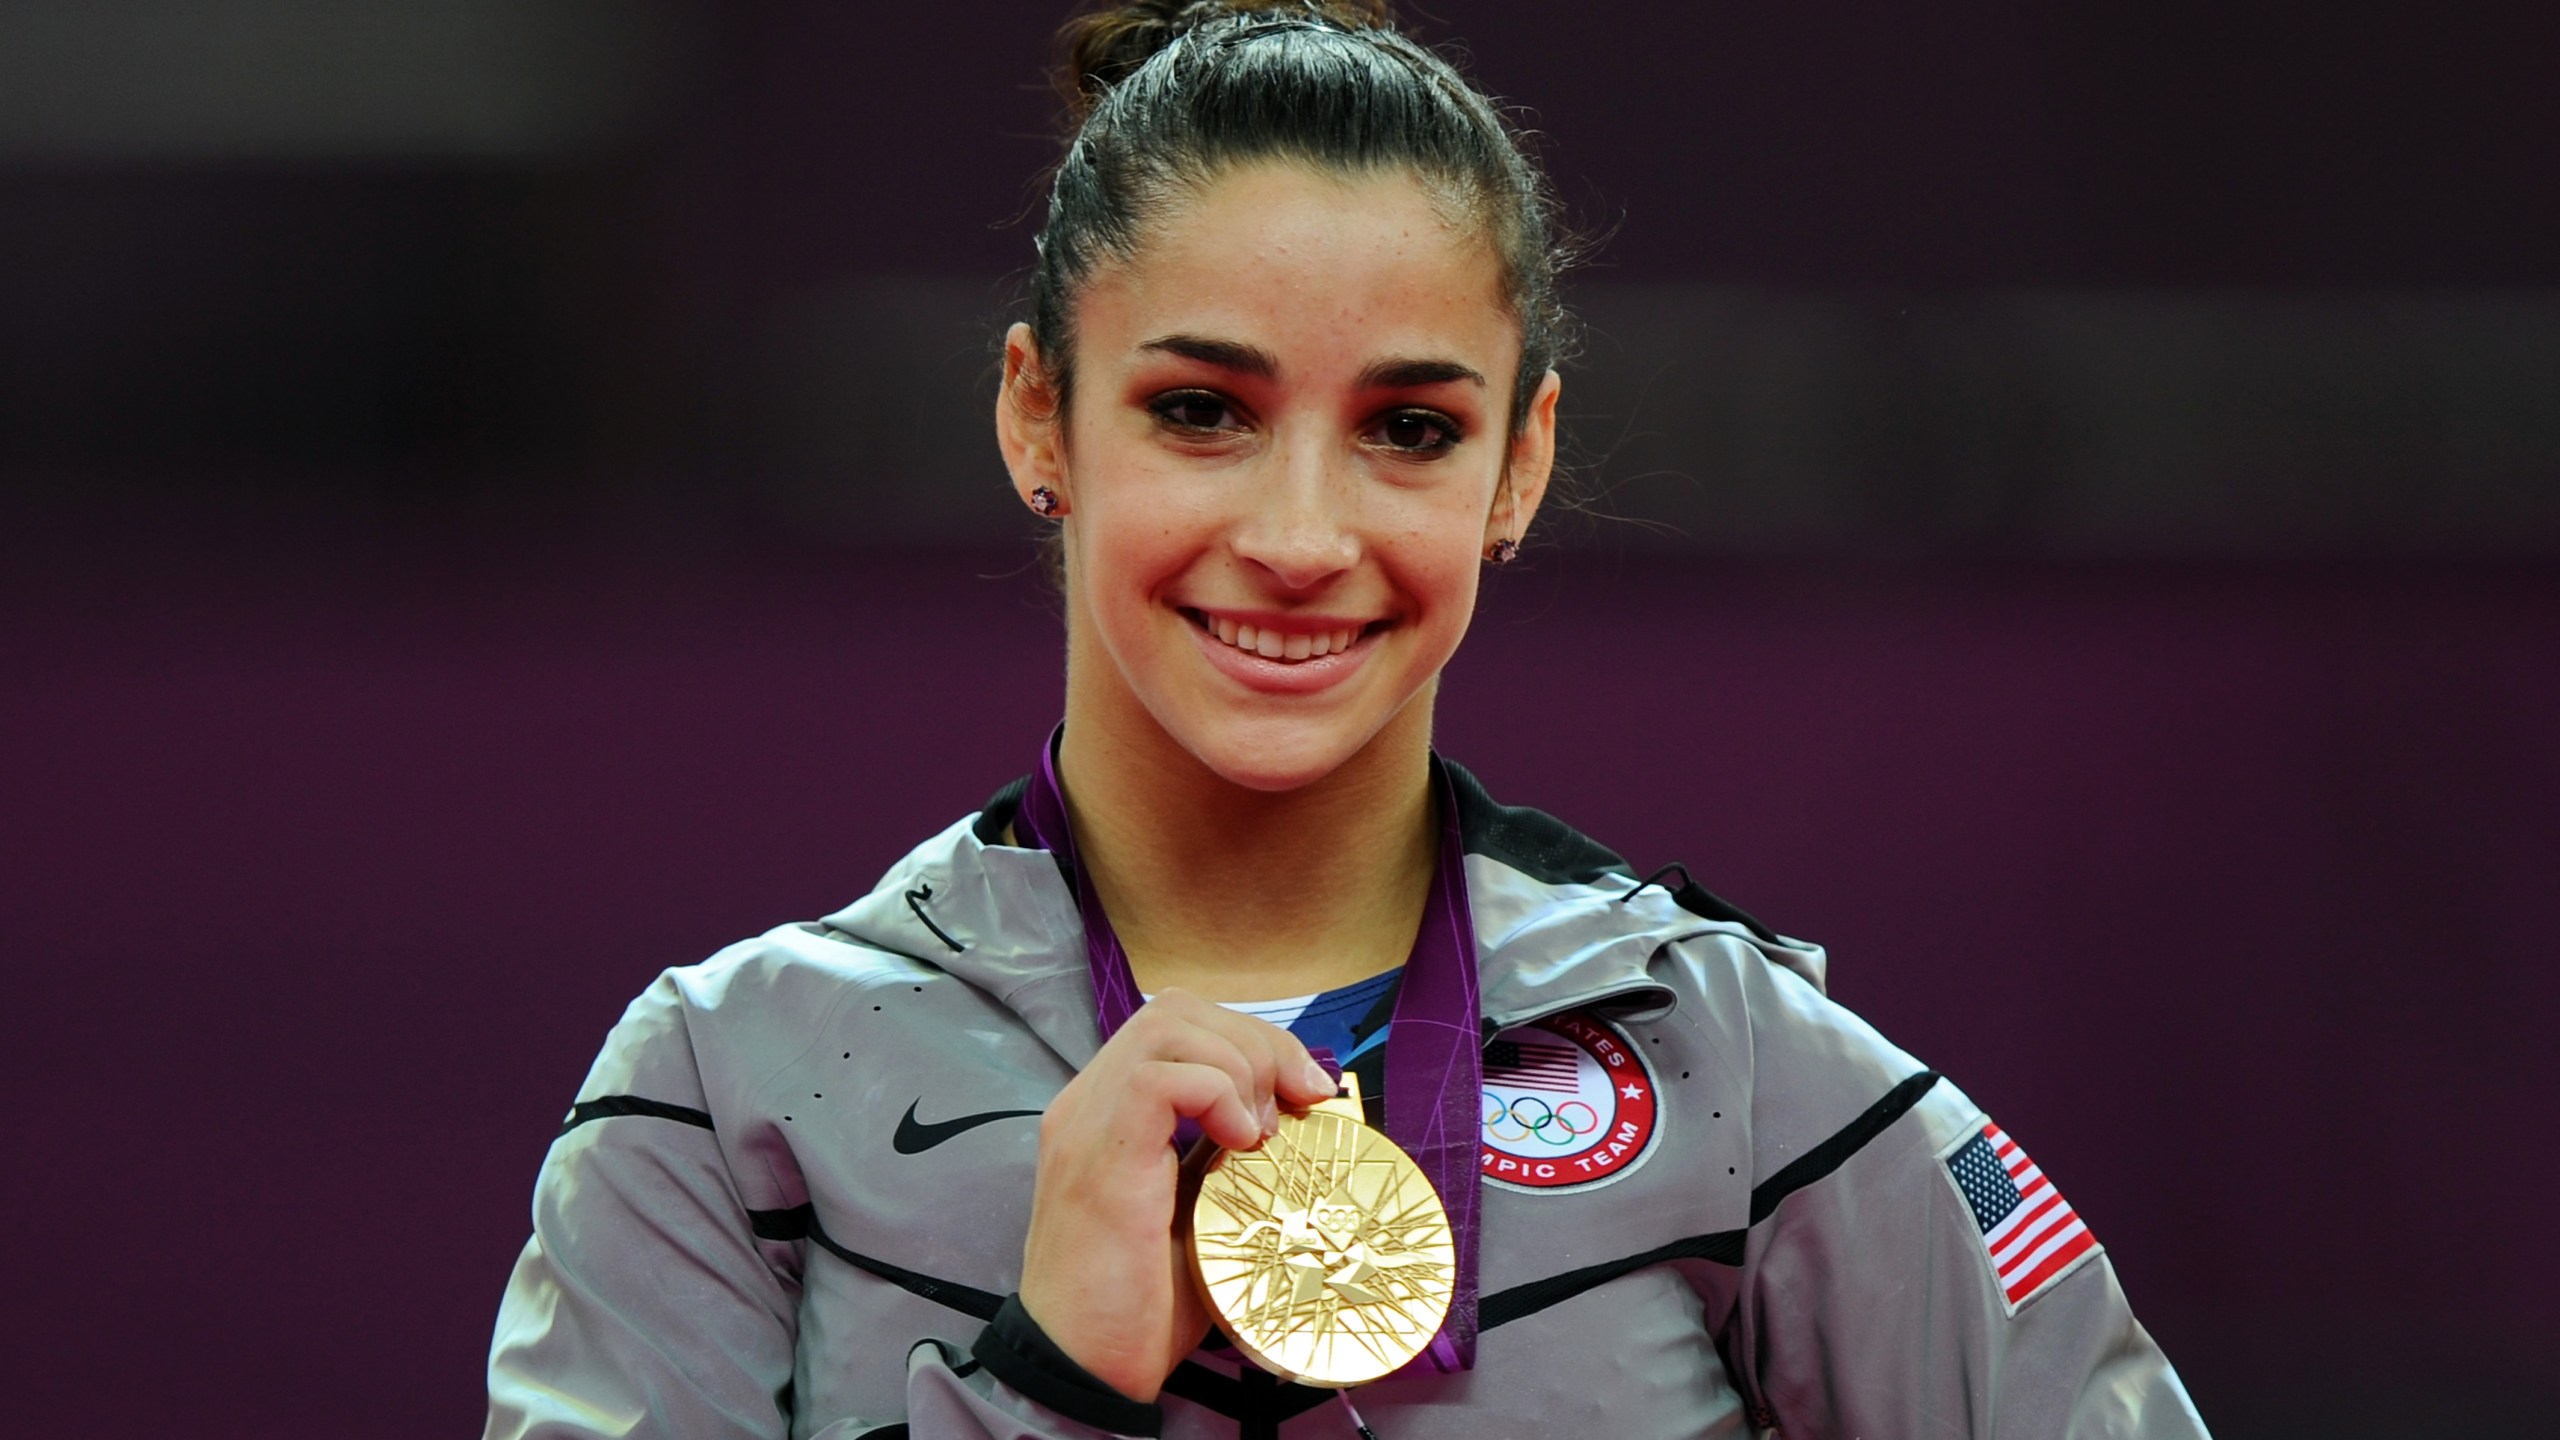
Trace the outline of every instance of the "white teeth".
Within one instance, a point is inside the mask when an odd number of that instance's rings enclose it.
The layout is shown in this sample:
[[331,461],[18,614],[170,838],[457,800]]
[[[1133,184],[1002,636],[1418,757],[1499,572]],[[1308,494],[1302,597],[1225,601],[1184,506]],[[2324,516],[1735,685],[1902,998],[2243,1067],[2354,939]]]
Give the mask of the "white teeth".
[[1202,619],[1207,629],[1224,643],[1269,659],[1293,662],[1346,652],[1355,645],[1363,633],[1361,628],[1355,627],[1328,633],[1283,633],[1227,619],[1202,615]]

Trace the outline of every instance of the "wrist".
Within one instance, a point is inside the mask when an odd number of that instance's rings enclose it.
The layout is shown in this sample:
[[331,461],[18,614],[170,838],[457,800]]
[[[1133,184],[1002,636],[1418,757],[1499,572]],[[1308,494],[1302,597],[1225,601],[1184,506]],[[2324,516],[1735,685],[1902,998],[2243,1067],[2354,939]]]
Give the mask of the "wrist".
[[993,1376],[1027,1398],[1073,1420],[1118,1434],[1151,1437],[1161,1433],[1162,1410],[1154,1401],[1161,1379],[1141,1398],[1085,1368],[1042,1328],[1018,1293],[1008,1297],[978,1339],[972,1354]]
[[1018,1291],[1009,1299],[1019,1313],[1016,1321],[1072,1367],[1112,1393],[1143,1403],[1153,1403],[1161,1387],[1162,1369],[1148,1370],[1148,1359],[1127,1343],[1114,1343],[1127,1317],[1114,1313],[1095,1314],[1092,1296],[1112,1293],[1105,1279],[1088,1276],[1086,1285],[1041,1284],[1039,1275],[1026,1274]]

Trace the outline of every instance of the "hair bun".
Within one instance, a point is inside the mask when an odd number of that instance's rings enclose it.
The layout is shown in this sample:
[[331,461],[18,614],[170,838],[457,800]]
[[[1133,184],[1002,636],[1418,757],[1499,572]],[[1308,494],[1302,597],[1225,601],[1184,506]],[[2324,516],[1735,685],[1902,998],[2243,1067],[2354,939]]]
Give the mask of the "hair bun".
[[1133,0],[1075,16],[1061,29],[1055,85],[1075,118],[1081,120],[1099,96],[1181,35],[1223,18],[1252,15],[1314,18],[1345,28],[1394,28],[1388,0]]

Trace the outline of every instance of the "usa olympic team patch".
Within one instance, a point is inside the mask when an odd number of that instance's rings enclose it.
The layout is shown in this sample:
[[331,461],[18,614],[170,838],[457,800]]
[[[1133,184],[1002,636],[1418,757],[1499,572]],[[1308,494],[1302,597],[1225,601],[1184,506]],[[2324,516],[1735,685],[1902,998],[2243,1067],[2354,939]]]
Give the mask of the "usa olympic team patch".
[[1654,1078],[1639,1052],[1616,1029],[1576,1012],[1535,1021],[1500,1032],[1484,1054],[1480,1133],[1482,1178],[1492,1183],[1534,1191],[1603,1184],[1635,1168],[1648,1154],[1659,1128],[1660,1108]]

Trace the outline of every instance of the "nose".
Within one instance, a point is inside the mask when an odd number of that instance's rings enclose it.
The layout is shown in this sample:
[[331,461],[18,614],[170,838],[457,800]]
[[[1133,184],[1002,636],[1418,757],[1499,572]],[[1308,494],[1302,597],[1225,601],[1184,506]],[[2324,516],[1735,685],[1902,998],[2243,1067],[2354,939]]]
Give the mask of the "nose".
[[1290,590],[1308,590],[1351,568],[1360,556],[1353,512],[1359,494],[1351,457],[1337,455],[1318,438],[1283,436],[1263,458],[1258,474],[1249,478],[1244,513],[1234,530],[1233,549]]

